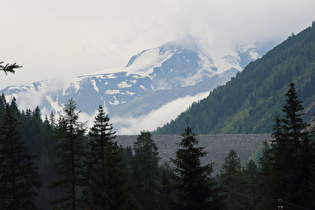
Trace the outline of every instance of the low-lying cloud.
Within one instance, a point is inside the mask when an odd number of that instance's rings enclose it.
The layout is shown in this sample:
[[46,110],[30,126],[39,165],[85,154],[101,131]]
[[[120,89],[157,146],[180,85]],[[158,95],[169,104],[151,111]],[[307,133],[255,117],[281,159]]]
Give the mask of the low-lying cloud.
[[[188,109],[190,105],[194,102],[198,101],[208,96],[210,92],[203,92],[193,96],[186,96],[172,101],[155,110],[152,110],[149,114],[141,116],[136,118],[128,116],[116,116],[110,119],[110,123],[112,123],[114,128],[118,135],[136,135],[145,130],[152,131],[164,125],[177,117],[181,113]],[[53,85],[56,88],[49,88],[49,82],[40,87],[41,91],[37,92],[33,91],[25,93],[24,92],[20,94],[6,97],[8,102],[11,101],[13,96],[17,97],[17,103],[20,110],[24,110],[29,109],[34,110],[36,106],[40,105],[44,100],[47,100],[47,94],[55,91],[59,91],[63,90]],[[90,129],[94,123],[95,117],[98,113],[98,110],[94,110],[96,111],[91,115],[84,112],[79,113],[79,121],[86,124],[87,128]],[[63,104],[60,105],[58,104],[54,111],[55,119],[58,119],[60,114],[63,115],[63,108]],[[52,111],[45,108],[41,110],[42,117],[43,121],[47,115],[48,117]],[[61,86],[65,86],[64,82],[68,83],[70,81],[63,81]],[[81,107],[77,107],[79,112]]]
[[162,126],[173,119],[175,119],[179,114],[188,109],[189,106],[194,102],[202,99],[208,96],[210,92],[203,92],[193,96],[188,96],[181,98],[175,100],[164,105],[158,109],[152,111],[148,114],[137,118],[129,117],[115,117],[111,118],[111,123],[113,123],[114,128],[117,132],[117,134],[122,135],[138,135],[141,131],[145,130],[152,131]]

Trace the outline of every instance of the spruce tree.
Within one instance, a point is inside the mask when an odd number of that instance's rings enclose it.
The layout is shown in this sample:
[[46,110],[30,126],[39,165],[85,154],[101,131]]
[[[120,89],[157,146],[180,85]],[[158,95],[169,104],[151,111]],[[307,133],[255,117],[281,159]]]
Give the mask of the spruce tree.
[[240,159],[235,151],[236,150],[231,149],[229,152],[227,157],[225,157],[221,170],[221,182],[222,182],[229,187],[233,188],[235,183],[236,183],[237,175],[241,170],[241,163]]
[[17,130],[19,123],[15,116],[7,103],[6,108],[6,112],[3,123],[0,129],[0,200],[0,209],[8,209],[12,210],[23,209],[35,209],[33,202],[33,200],[37,195],[41,185],[39,180],[40,178],[37,169],[34,165],[33,160],[34,156],[30,155],[27,148],[24,143],[20,134]]
[[8,63],[4,65],[2,65],[3,63],[3,61],[0,61],[0,73],[2,70],[5,74],[9,73],[13,73],[14,74],[16,69],[23,67],[16,64],[17,63],[10,64]]
[[285,132],[286,137],[294,147],[295,149],[295,156],[299,155],[298,154],[298,150],[300,146],[302,141],[301,140],[306,134],[307,136],[307,132],[304,132],[307,126],[307,124],[303,122],[303,118],[301,117],[305,114],[303,112],[304,108],[302,104],[302,101],[298,99],[298,96],[295,87],[294,83],[290,83],[290,87],[287,93],[285,94],[286,98],[286,103],[283,107],[282,111],[284,114],[284,118],[283,116],[282,123],[283,129],[286,133]]
[[[303,206],[308,206],[314,195],[314,194],[308,185],[311,179],[311,168],[313,164],[314,157],[314,153],[307,129],[307,124],[303,122],[302,115],[303,108],[302,103],[299,99],[293,82],[291,83],[289,89],[285,95],[286,97],[286,102],[284,105],[282,110],[284,114],[283,118],[277,115],[275,124],[273,128],[274,131],[272,135],[273,139],[271,142],[271,146],[268,148],[270,157],[263,167],[263,171],[267,171],[269,173],[264,174],[263,180],[264,189],[261,194],[266,198],[271,199],[282,199],[291,203]],[[272,207],[272,204],[269,205],[264,202],[263,207],[267,209]],[[295,209],[291,206],[285,206],[289,209]],[[264,167],[270,167],[267,169]]]
[[241,162],[235,150],[231,149],[228,154],[225,158],[221,168],[220,179],[221,182],[225,187],[227,191],[227,197],[228,201],[226,202],[228,207],[228,209],[235,209],[239,206],[235,205],[236,200],[239,204],[244,203],[244,202],[242,197],[237,197],[237,196],[234,192],[234,191],[243,192],[243,187],[240,183],[242,178],[241,173]]
[[115,139],[115,132],[112,131],[113,127],[113,126],[110,122],[109,124],[109,119],[108,115],[106,115],[102,107],[103,106],[99,106],[98,113],[95,119],[93,127],[91,128],[89,133],[90,139],[89,143],[90,145],[92,160],[94,164],[100,164],[103,168],[104,166],[104,158],[106,146],[107,141],[108,142],[113,142],[113,139]]
[[161,179],[161,187],[159,193],[160,194],[159,197],[159,209],[164,210],[169,209],[168,202],[173,193],[172,186],[172,182],[171,178],[173,175],[173,171],[168,162],[166,162],[160,167]]
[[137,205],[135,201],[131,196],[131,190],[129,177],[123,159],[123,150],[118,147],[116,142],[114,142],[115,136],[115,132],[112,132],[113,126],[109,122],[109,117],[105,113],[101,105],[98,110],[98,114],[95,118],[94,124],[89,133],[90,139],[90,147],[91,149],[88,163],[89,169],[87,176],[88,181],[87,194],[87,201],[86,205],[91,209],[138,209]]
[[2,93],[0,97],[0,107],[4,109],[5,109],[5,108],[7,104],[6,99],[4,93]]
[[58,124],[55,129],[56,131],[55,137],[56,141],[54,148],[55,159],[54,161],[55,169],[59,177],[50,187],[58,187],[64,190],[60,199],[53,201],[53,203],[57,204],[61,203],[63,208],[75,209],[81,205],[81,197],[80,192],[85,183],[83,178],[85,174],[85,163],[84,159],[87,154],[87,143],[84,134],[86,130],[84,123],[79,122],[79,112],[76,111],[76,105],[73,99],[70,99],[66,105],[65,103],[65,115],[60,117]]
[[17,101],[15,97],[13,97],[10,104],[10,108],[12,113],[18,117],[20,114],[20,112],[18,108]]
[[52,128],[54,128],[56,124],[54,112],[52,110],[49,116],[49,123]]
[[176,158],[171,160],[175,166],[175,173],[173,177],[174,182],[173,189],[175,192],[174,198],[170,205],[171,209],[181,209],[185,210],[204,209],[223,209],[222,202],[224,198],[222,191],[213,177],[211,177],[213,170],[213,163],[202,165],[201,160],[207,153],[203,151],[205,147],[197,147],[198,141],[192,131],[188,124],[187,120],[187,127],[184,134],[182,134],[183,138],[179,144],[180,148],[176,153]]
[[138,203],[132,198],[131,191],[131,187],[129,177],[122,156],[122,150],[118,147],[116,143],[110,142],[106,142],[106,149],[104,155],[104,166],[95,164],[90,170],[90,177],[88,185],[88,209],[104,209],[113,210],[117,209],[124,210],[128,210],[139,209]]
[[272,193],[273,189],[269,187],[272,186],[273,181],[271,176],[272,166],[273,161],[272,152],[270,148],[269,141],[265,141],[263,144],[262,155],[260,159],[259,160],[260,169],[258,175],[259,194],[261,197],[262,201],[260,201],[258,205],[259,205],[260,209],[269,209],[271,205],[275,206]]
[[[279,187],[279,193],[282,193],[285,199],[289,200],[290,202],[302,205],[307,205],[308,202],[305,203],[305,197],[308,197],[309,191],[307,184],[310,177],[310,164],[312,164],[307,158],[307,156],[312,155],[307,151],[303,149],[311,147],[308,140],[307,124],[303,122],[302,116],[304,108],[301,101],[298,98],[294,83],[290,83],[290,87],[286,94],[286,102],[283,107],[282,111],[284,115],[280,122],[281,124],[281,128],[277,128],[274,134],[275,142],[273,152],[274,150],[275,177],[279,180],[279,184],[275,185]],[[280,186],[281,182],[280,181],[281,179],[283,186]],[[287,189],[282,189],[284,185]]]
[[4,120],[4,118],[6,111],[6,106],[7,104],[6,99],[4,94],[2,93],[0,97],[0,124],[2,124]]
[[[257,169],[257,165],[255,161],[253,160],[249,160],[249,161],[246,165],[246,173],[249,179],[250,193],[251,196],[254,197],[256,196],[256,189],[257,181],[256,181],[258,173]],[[254,203],[255,205],[255,200]]]
[[159,163],[158,149],[154,141],[152,140],[151,133],[147,131],[141,131],[140,135],[137,136],[137,140],[134,143],[134,153],[135,151],[134,159],[134,167],[133,174],[135,185],[135,191],[134,193],[136,198],[141,205],[143,210],[150,209],[156,209],[158,205],[159,179],[160,180],[158,161]]

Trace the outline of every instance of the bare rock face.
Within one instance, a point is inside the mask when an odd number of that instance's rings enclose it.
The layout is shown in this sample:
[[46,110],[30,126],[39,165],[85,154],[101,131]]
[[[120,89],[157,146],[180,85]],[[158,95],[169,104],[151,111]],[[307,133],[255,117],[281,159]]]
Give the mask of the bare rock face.
[[[271,136],[268,134],[230,134],[226,135],[222,134],[216,135],[197,135],[196,137],[199,141],[199,146],[205,147],[204,151],[208,153],[206,157],[202,161],[206,164],[214,162],[214,174],[220,174],[220,169],[224,161],[224,159],[228,154],[231,149],[235,150],[238,156],[240,157],[242,165],[243,166],[251,159],[257,158],[262,147],[264,141],[270,140]],[[159,157],[161,158],[160,163],[164,163],[165,161],[170,162],[170,158],[175,158],[175,154],[178,148],[179,148],[178,144],[181,140],[183,136],[177,135],[152,135],[152,139],[154,140],[158,147]],[[136,141],[137,135],[120,135],[115,138],[120,146],[125,147],[129,146],[133,148],[133,143]]]

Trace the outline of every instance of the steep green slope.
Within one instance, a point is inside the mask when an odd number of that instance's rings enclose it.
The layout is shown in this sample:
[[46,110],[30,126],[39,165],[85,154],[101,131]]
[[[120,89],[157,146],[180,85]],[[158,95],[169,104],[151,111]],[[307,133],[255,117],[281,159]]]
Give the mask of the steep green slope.
[[195,132],[200,134],[213,133],[220,133],[224,134],[233,133],[271,133],[274,120],[276,114],[280,114],[284,101],[284,95],[288,88],[289,83],[294,82],[300,98],[304,102],[304,106],[307,110],[315,101],[315,21],[312,26],[295,35],[290,36],[288,39],[267,53],[266,55],[245,67],[245,69],[225,85],[217,88],[205,99],[192,105],[188,110],[184,112],[174,120],[162,127],[157,129],[156,133],[165,134],[175,134],[182,133],[182,130],[185,126],[185,119],[189,118],[189,123],[193,127]]

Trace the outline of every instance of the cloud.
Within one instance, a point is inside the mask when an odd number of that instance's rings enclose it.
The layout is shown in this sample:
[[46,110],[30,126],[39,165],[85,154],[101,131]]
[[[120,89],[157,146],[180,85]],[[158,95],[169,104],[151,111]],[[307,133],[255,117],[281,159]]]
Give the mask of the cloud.
[[209,1],[201,0],[154,0],[150,1],[140,0],[129,1],[121,0],[100,1],[76,0],[60,1],[20,0],[8,1],[4,0],[0,3],[3,10],[0,14],[0,27],[2,31],[0,41],[1,50],[0,57],[4,62],[16,62],[24,67],[15,74],[5,77],[0,74],[0,88],[15,84],[23,84],[45,79],[70,72],[76,74],[89,73],[118,66],[125,66],[131,56],[143,50],[161,45],[170,41],[182,38],[189,34],[193,37],[197,37],[199,44],[212,56],[220,56],[237,43],[254,43],[274,40],[279,42],[283,40],[293,32],[297,33],[310,25],[315,19],[315,1],[311,0],[295,1],[280,0],[276,1],[268,0],[213,0]]
[[[203,48],[205,52],[215,60],[231,52],[236,45],[246,44],[250,45],[273,41],[280,43],[293,33],[297,33],[309,26],[315,19],[315,0],[296,1],[280,0],[213,0],[209,1],[203,0],[136,0],[132,1],[124,0],[91,1],[85,0],[27,0],[2,0],[1,4],[0,23],[0,61],[15,63],[24,66],[13,74],[5,75],[0,72],[0,89],[13,85],[29,84],[33,82],[53,78],[57,78],[50,84],[42,88],[41,94],[29,93],[18,99],[18,104],[21,109],[29,108],[33,109],[42,101],[49,91],[58,91],[62,85],[58,83],[69,83],[69,79],[76,75],[91,73],[119,66],[126,66],[129,58],[145,49],[156,47],[174,40],[182,39],[187,46],[191,46],[191,39]],[[124,123],[123,127],[116,128],[119,134],[137,134],[142,130],[153,130],[175,118],[193,102],[207,95],[190,96],[176,100],[139,118],[111,118],[112,124]],[[83,121],[88,120],[90,126],[95,117],[81,112]],[[41,111],[46,114],[46,110]]]
[[92,126],[93,128],[95,117],[98,113],[98,110],[95,110],[94,114],[90,115],[84,112],[80,112],[79,115],[79,121],[85,123],[86,123],[86,125],[88,129],[89,130]]
[[12,100],[13,96],[17,99],[17,102],[20,110],[24,110],[29,109],[33,110],[37,106],[39,106],[47,103],[47,100],[52,106],[52,108],[44,107],[41,111],[43,119],[46,115],[49,116],[51,111],[58,112],[63,112],[63,104],[61,104],[57,101],[54,101],[50,96],[53,95],[63,94],[64,88],[68,87],[76,82],[71,75],[68,77],[56,77],[41,83],[37,83],[34,85],[30,85],[26,87],[28,90],[27,92],[22,91],[17,93],[10,96],[6,96],[7,100],[10,101]]
[[[195,101],[201,100],[209,95],[209,92],[204,92],[198,94],[194,96],[188,96],[181,98],[175,100],[164,105],[158,109],[152,111],[148,114],[137,118],[127,117],[112,117],[111,121],[115,130],[116,130],[119,135],[135,135],[139,134],[143,130],[153,131],[158,127],[162,126],[171,120],[176,118],[180,113],[184,111]],[[120,124],[119,128],[114,126]]]

